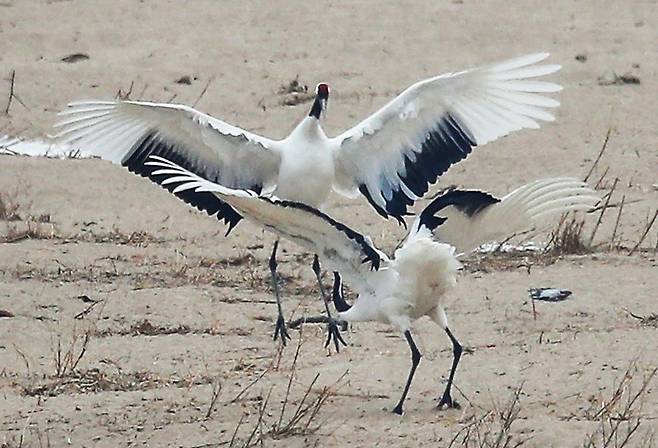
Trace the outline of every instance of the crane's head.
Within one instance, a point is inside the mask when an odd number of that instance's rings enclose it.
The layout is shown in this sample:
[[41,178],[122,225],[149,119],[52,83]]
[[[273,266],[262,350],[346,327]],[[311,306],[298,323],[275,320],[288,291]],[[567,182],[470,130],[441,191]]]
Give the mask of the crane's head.
[[319,119],[322,113],[326,110],[329,93],[329,88],[328,84],[324,83],[319,83],[316,88],[316,96],[309,115]]

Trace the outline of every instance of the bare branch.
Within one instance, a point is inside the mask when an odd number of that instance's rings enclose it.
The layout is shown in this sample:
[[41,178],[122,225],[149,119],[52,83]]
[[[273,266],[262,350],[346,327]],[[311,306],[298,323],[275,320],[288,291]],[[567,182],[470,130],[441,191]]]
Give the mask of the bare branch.
[[589,171],[585,177],[583,182],[587,182],[589,178],[598,164],[601,158],[607,147],[609,139],[611,134],[612,128],[612,126],[609,126],[604,140],[601,149],[598,154]]
[[655,222],[657,217],[658,217],[658,208],[654,213],[653,217],[645,228],[643,233],[642,235],[636,244],[630,251],[628,255],[632,255],[640,246],[648,234]]

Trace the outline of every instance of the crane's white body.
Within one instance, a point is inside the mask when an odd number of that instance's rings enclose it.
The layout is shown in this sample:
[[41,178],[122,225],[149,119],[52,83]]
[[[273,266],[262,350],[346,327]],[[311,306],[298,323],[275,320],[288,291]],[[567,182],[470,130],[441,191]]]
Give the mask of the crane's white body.
[[352,307],[347,311],[339,313],[340,319],[353,322],[360,321],[377,321],[394,325],[403,332],[411,328],[412,322],[426,315],[443,328],[448,326],[443,304],[444,295],[455,286],[458,272],[461,266],[455,255],[455,248],[448,244],[435,241],[429,229],[423,228],[396,250],[394,258],[378,271],[372,271],[367,274],[367,281],[369,288],[358,291],[358,298]]
[[278,197],[307,204],[319,209],[323,208],[331,191],[335,176],[334,154],[336,145],[326,136],[318,120],[312,117],[305,117],[287,138],[274,144],[273,149],[280,155],[280,162],[276,176],[278,180],[273,194]]

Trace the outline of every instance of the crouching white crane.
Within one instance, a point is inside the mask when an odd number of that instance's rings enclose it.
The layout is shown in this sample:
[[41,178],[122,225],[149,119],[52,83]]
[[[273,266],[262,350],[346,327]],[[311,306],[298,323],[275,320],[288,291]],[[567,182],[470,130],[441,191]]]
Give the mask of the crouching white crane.
[[[153,175],[153,167],[143,163],[151,155],[163,157],[204,178],[229,188],[271,193],[280,198],[304,203],[317,209],[322,209],[331,190],[352,198],[361,193],[382,217],[392,216],[402,223],[409,207],[453,164],[465,158],[476,147],[521,129],[539,127],[538,121],[552,121],[553,117],[546,109],[558,106],[558,101],[541,94],[561,91],[560,85],[533,79],[558,71],[561,66],[537,64],[549,56],[546,52],[521,57],[470,70],[437,76],[417,82],[369,117],[337,137],[327,138],[319,122],[329,97],[329,86],[323,83],[317,86],[316,96],[308,116],[284,140],[271,140],[239,128],[183,105],[130,101],[89,101],[72,103],[61,115],[66,118],[56,127],[61,128],[56,137],[86,154],[98,156],[124,166],[133,172],[162,185],[162,178]],[[225,222],[228,226],[227,235],[243,217],[232,205],[207,193],[178,190],[175,194],[181,199]],[[276,284],[276,260],[278,242],[274,246],[270,261],[279,313],[275,335],[281,335],[284,343],[287,335]]]
[[426,315],[443,328],[453,344],[453,360],[447,384],[438,406],[457,407],[451,396],[451,388],[462,351],[462,347],[449,328],[442,297],[454,286],[459,265],[454,248],[470,250],[493,237],[505,236],[543,222],[550,216],[568,211],[590,209],[601,199],[585,184],[572,178],[557,178],[536,181],[519,188],[501,199],[480,191],[449,188],[430,202],[416,219],[407,237],[392,259],[377,249],[370,239],[308,205],[259,195],[254,191],[229,189],[195,175],[165,159],[153,155],[147,165],[153,168],[152,175],[159,178],[161,183],[173,187],[173,191],[194,194],[211,194],[233,207],[249,220],[319,255],[325,264],[342,275],[358,293],[357,301],[350,307],[339,294],[334,294],[334,302],[338,311],[337,319],[332,318],[328,308],[324,320],[335,326],[339,321],[380,321],[397,326],[406,338],[412,352],[412,366],[401,397],[393,412],[403,414],[403,405],[421,356],[411,334],[411,322]]

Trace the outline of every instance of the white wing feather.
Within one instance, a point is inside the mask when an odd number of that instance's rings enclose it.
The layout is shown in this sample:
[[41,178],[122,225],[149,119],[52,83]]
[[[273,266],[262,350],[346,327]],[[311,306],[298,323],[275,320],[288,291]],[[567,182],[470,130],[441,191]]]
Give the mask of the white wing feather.
[[204,179],[161,157],[151,156],[146,164],[157,169],[152,174],[157,177],[162,177],[162,185],[178,184],[172,192],[177,193],[192,190],[199,193],[208,192],[213,193],[217,198],[233,207],[247,219],[271,232],[283,237],[320,256],[327,269],[338,271],[350,281],[362,284],[366,273],[370,268],[379,268],[381,262],[388,262],[387,256],[375,248],[369,237],[362,235],[314,208],[300,203],[282,200],[272,197],[260,196],[253,191],[232,189]]
[[[438,240],[452,244],[460,253],[469,252],[487,242],[500,241],[522,231],[545,224],[553,217],[569,211],[589,211],[601,200],[600,196],[584,182],[573,178],[549,178],[535,181],[518,188],[505,196],[498,202],[483,206],[471,214],[453,205],[441,209],[434,214],[447,219],[433,231]],[[412,232],[419,227],[420,215],[412,227]]]
[[148,136],[155,136],[149,147],[150,154],[165,155],[163,151],[169,151],[185,161],[186,166],[204,177],[216,180],[224,185],[239,188],[270,185],[274,182],[281,156],[276,151],[276,142],[236,127],[184,105],[129,101],[85,101],[68,104],[68,109],[59,114],[64,119],[54,126],[60,130],[54,137],[61,142],[73,145],[86,155],[97,156],[118,164],[128,164],[130,158]]
[[392,215],[406,211],[406,207],[427,191],[427,185],[433,183],[452,164],[466,157],[472,146],[482,145],[520,129],[540,127],[538,121],[552,121],[555,117],[545,109],[557,107],[559,102],[541,94],[561,91],[560,85],[532,79],[554,73],[560,69],[560,65],[535,65],[548,57],[548,53],[538,53],[471,70],[447,74],[424,80],[411,86],[382,108],[353,128],[335,138],[337,142],[335,191],[350,195],[358,188],[367,191],[374,206]]

